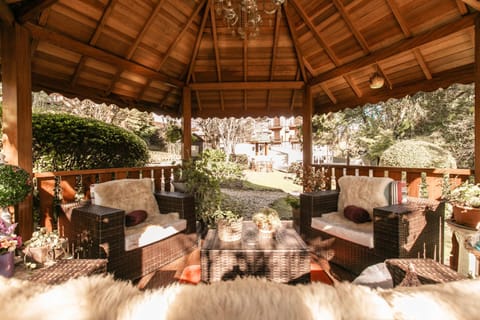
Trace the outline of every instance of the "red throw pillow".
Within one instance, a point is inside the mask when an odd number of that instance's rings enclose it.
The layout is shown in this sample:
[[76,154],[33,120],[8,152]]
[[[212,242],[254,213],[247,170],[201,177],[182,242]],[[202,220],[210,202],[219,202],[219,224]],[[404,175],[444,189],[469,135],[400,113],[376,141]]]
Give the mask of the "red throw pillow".
[[128,228],[129,227],[137,225],[146,220],[147,216],[147,212],[144,210],[135,210],[125,215],[125,224]]
[[370,215],[368,214],[367,210],[364,209],[356,206],[351,205],[344,208],[344,216],[348,219],[356,223],[363,223],[371,221]]

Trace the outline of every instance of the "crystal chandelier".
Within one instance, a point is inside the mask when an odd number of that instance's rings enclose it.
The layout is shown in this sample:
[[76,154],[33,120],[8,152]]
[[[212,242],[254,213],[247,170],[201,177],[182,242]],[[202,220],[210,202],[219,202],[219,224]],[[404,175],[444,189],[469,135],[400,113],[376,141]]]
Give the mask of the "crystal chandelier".
[[238,34],[241,39],[249,38],[253,38],[257,36],[261,25],[263,21],[261,14],[262,12],[268,15],[274,15],[281,7],[285,0],[263,0],[263,10],[258,10],[257,0],[215,0],[215,11],[217,15],[223,18],[228,28],[232,30],[232,34]]

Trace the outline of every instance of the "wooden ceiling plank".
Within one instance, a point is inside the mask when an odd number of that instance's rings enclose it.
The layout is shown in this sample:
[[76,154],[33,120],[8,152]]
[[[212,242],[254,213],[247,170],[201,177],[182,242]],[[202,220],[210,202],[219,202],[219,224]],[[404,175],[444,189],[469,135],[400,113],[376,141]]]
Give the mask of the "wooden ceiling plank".
[[156,71],[160,71],[170,55],[179,42],[182,38],[185,33],[190,27],[194,20],[196,18],[200,11],[207,1],[203,0],[197,7],[193,13],[189,18],[187,22],[182,29],[180,33],[176,36],[175,40],[171,43],[159,65],[157,66]]
[[[97,26],[89,42],[90,46],[95,46],[98,39],[103,31],[106,21],[110,16],[113,11],[114,7],[119,0],[110,0],[107,4],[106,8],[102,14],[100,21]],[[78,80],[81,71],[86,61],[86,57],[82,56],[74,71],[73,76],[71,80],[71,86],[75,86]]]
[[[156,17],[160,10],[161,6],[165,0],[160,0],[152,12],[147,20],[142,27],[141,31],[135,39],[134,43],[130,46],[127,52],[126,59],[129,60],[132,58],[133,54],[144,37],[146,32],[154,21]],[[109,95],[112,90],[115,86],[116,82],[120,79],[121,74],[123,70],[117,68],[117,70],[111,82],[109,87],[106,91]]]
[[19,9],[15,11],[16,20],[22,24],[27,22],[33,19],[44,10],[47,9],[59,1],[57,0],[33,0],[31,1],[25,1]]
[[[272,59],[270,71],[270,81],[274,81],[274,72],[276,63],[276,59],[278,44],[279,36],[280,22],[281,14],[278,10],[275,15],[276,15],[274,30],[273,38],[272,55]],[[267,105],[267,110],[270,110],[271,98],[272,94],[270,90],[268,91],[266,107]]]
[[198,54],[198,53],[205,29],[207,19],[209,16],[208,12],[209,9],[212,5],[212,0],[208,0],[207,4],[205,6],[204,12],[198,34],[197,35],[196,40],[192,54],[191,61],[188,70],[187,74],[186,81],[185,81],[187,84],[191,82],[193,72]]
[[391,10],[396,20],[403,32],[405,36],[405,37],[409,38],[412,34],[405,19],[403,17],[400,11],[398,6],[394,0],[387,0],[387,3]]
[[480,11],[480,1],[476,0],[462,0],[464,3],[470,6],[478,11]]
[[472,14],[464,16],[460,19],[440,27],[407,39],[403,39],[386,47],[373,52],[369,55],[360,58],[324,73],[310,80],[310,84],[314,86],[337,77],[339,77],[366,66],[371,65],[377,62],[390,57],[393,55],[408,51],[434,41],[458,32],[462,32],[463,30],[473,28],[475,18],[477,14]]
[[333,0],[333,3],[345,22],[359,44],[362,48],[365,54],[369,54],[370,50],[368,44],[366,40],[361,33],[357,29],[348,13],[346,11],[342,3],[338,0]]
[[[246,111],[248,107],[247,91],[248,90],[244,90],[243,99],[243,109]],[[222,112],[224,110],[223,106],[222,108]],[[223,91],[221,91],[221,94],[223,94]]]
[[33,38],[39,40],[48,42],[58,46],[98,60],[133,72],[148,78],[149,77],[177,87],[182,87],[185,85],[179,80],[155,71],[144,66],[117,56],[105,51],[88,45],[79,41],[44,28],[27,22],[25,25],[30,32]]
[[354,92],[357,97],[362,97],[363,93],[358,87],[356,83],[355,83],[350,75],[344,75],[344,78],[346,82],[347,82]]
[[297,3],[297,0],[290,0],[289,3],[293,4],[297,12],[300,16],[309,29],[311,30],[313,35],[317,41],[321,46],[332,61],[338,67],[341,63],[333,51],[328,45],[321,35],[317,30],[311,19],[307,14],[303,8]]
[[413,51],[414,55],[424,74],[427,79],[430,80],[432,79],[432,75],[428,67],[422,54],[421,53],[419,48],[415,48]]
[[243,41],[243,79],[245,82],[248,81],[248,40],[246,36],[245,39]]
[[5,3],[5,0],[0,0],[0,21],[1,21],[6,25],[13,26],[13,25],[15,21],[15,17],[9,6]]
[[[146,84],[143,86],[142,87],[137,96],[137,100],[141,100],[143,97],[147,89],[148,89],[152,82],[152,79],[148,79]],[[172,90],[171,88],[170,90]]]
[[190,84],[191,90],[202,90],[211,91],[220,90],[224,91],[233,90],[272,90],[293,89],[299,90],[304,88],[304,82],[300,81],[267,81],[263,82],[217,82],[209,83],[205,82],[195,83]]
[[[195,91],[195,94],[196,96],[198,109],[201,111],[202,110],[202,106],[200,97],[200,93],[199,91]],[[194,82],[196,81],[195,76],[195,74],[192,74],[192,81]],[[207,9],[205,10],[208,10],[208,6]],[[208,14],[205,15],[208,16]],[[207,12],[209,11],[204,11]],[[210,4],[210,1],[209,2]]]
[[465,3],[461,0],[456,0],[456,3],[458,8],[461,15],[464,15],[468,13],[468,9]]
[[[290,104],[290,110],[293,110],[295,104],[296,90],[292,90],[292,94]],[[298,69],[297,68],[296,77],[297,82],[300,78],[300,73]]]
[[333,104],[337,104],[337,100],[331,91],[326,85],[325,83],[321,83],[320,85],[322,89],[333,103]]
[[216,29],[216,21],[215,16],[214,5],[210,6],[210,16],[212,27],[213,47],[214,47],[215,59],[217,78],[217,79],[220,83],[222,81],[221,72],[221,68],[219,52],[217,34]]
[[[290,9],[289,9],[288,5],[284,5],[283,8],[285,15],[289,32],[292,39],[300,71],[304,82],[307,82],[308,80],[305,69],[304,58],[304,56],[301,49],[295,29],[295,27],[291,17]],[[312,73],[313,70],[309,72]]]

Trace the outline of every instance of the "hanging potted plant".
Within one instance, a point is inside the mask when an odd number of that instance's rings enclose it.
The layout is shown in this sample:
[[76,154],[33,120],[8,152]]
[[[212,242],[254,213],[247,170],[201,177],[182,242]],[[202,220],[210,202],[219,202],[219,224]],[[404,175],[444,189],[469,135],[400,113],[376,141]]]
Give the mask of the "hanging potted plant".
[[451,191],[449,195],[445,198],[452,204],[453,210],[453,219],[459,224],[478,229],[480,228],[480,184],[476,184],[466,181]]

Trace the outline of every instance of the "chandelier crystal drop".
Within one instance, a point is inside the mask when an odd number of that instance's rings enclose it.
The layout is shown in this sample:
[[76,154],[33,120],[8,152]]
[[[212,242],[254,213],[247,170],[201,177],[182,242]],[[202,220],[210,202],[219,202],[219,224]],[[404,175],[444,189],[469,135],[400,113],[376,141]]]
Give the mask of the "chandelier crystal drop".
[[262,12],[268,15],[274,15],[277,11],[281,14],[281,6],[286,0],[262,0],[263,10],[259,10],[257,0],[215,0],[215,11],[217,16],[222,17],[228,28],[232,30],[233,35],[237,34],[242,39],[254,38],[258,35],[263,19],[261,14]]

